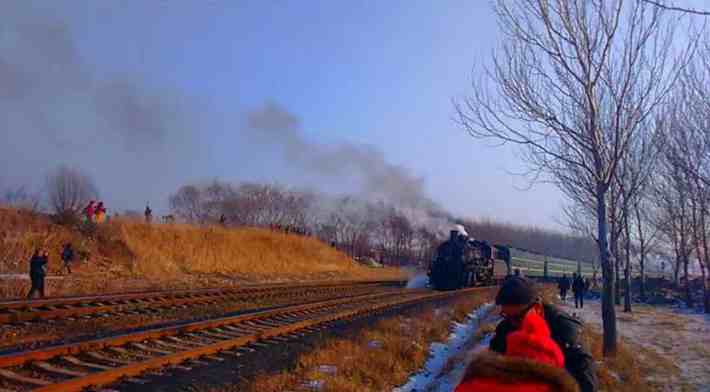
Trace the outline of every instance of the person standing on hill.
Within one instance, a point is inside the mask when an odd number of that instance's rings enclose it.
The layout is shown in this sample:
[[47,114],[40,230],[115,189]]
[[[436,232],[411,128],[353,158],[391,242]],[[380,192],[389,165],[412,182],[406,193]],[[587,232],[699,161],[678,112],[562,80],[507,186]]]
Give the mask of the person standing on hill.
[[95,222],[98,223],[103,223],[106,215],[106,209],[102,201],[99,201],[95,211]]
[[144,213],[146,223],[151,223],[152,221],[152,211],[149,206],[147,203]]
[[572,289],[574,294],[575,302],[575,308],[583,308],[584,302],[585,284],[582,276],[575,273],[572,285]]
[[558,286],[560,293],[560,299],[564,302],[566,301],[566,297],[567,293],[570,288],[571,285],[569,280],[565,273],[559,280]]
[[70,266],[74,259],[74,251],[71,243],[66,243],[63,248],[61,254],[61,258],[63,262],[62,269],[62,273],[66,269],[67,273],[70,274],[72,273]]
[[88,222],[94,222],[96,209],[96,205],[94,200],[91,200],[87,206],[84,211],[85,213],[86,218]]
[[582,322],[560,310],[554,305],[542,302],[532,281],[519,277],[512,277],[504,281],[496,297],[496,304],[501,307],[500,313],[503,319],[496,328],[495,334],[490,343],[490,350],[501,354],[508,355],[508,337],[523,328],[523,321],[530,312],[535,313],[543,318],[550,331],[552,340],[559,346],[564,356],[564,366],[568,373],[576,380],[581,392],[595,392],[599,389],[595,369],[595,363],[591,355],[580,343],[579,331],[582,326]]
[[45,297],[44,282],[48,260],[47,252],[41,253],[39,249],[36,249],[30,260],[30,270],[31,288],[27,297],[28,299],[32,299],[35,293],[39,293],[41,299]]

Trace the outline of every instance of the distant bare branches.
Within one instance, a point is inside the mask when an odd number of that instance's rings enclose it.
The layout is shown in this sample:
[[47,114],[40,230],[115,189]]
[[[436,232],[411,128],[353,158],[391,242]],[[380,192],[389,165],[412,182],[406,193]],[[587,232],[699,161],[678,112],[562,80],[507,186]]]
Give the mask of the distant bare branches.
[[61,166],[47,176],[46,185],[47,194],[49,205],[55,214],[62,217],[67,218],[78,215],[90,200],[98,197],[98,190],[93,180],[90,176],[79,169],[66,166]]
[[4,204],[15,207],[35,211],[39,209],[40,205],[40,196],[38,193],[30,191],[26,185],[20,185],[15,187],[7,187],[0,195],[0,204]]
[[681,7],[675,6],[670,3],[663,2],[659,1],[649,0],[638,0],[644,2],[669,11],[674,11],[686,13],[690,14],[706,16],[710,16],[710,11],[696,9],[685,7]]

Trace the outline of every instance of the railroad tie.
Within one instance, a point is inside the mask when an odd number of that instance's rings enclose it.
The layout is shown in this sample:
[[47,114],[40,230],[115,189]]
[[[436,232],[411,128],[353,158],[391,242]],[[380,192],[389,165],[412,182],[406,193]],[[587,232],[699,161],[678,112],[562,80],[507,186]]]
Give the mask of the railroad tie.
[[243,355],[243,353],[235,350],[223,350],[218,353],[220,354],[230,355],[232,356],[239,357]]
[[169,368],[181,370],[186,371],[191,371],[192,369],[192,367],[187,366],[180,364],[173,364],[175,365],[170,365]]
[[163,338],[163,339],[172,341],[181,345],[188,346],[199,346],[200,344],[193,341],[184,340],[174,336],[167,336]]
[[110,357],[105,355],[103,355],[97,352],[87,352],[86,355],[93,358],[101,361],[114,363],[124,365],[130,364],[134,363],[134,362],[117,358]]
[[44,386],[51,385],[52,382],[32,377],[26,377],[11,371],[4,369],[0,369],[0,376],[7,379],[15,382],[37,386]]
[[73,356],[64,356],[60,358],[72,364],[98,370],[109,370],[115,367],[88,362],[83,361]]
[[129,383],[140,384],[147,384],[148,382],[148,380],[137,378],[130,377],[132,378],[127,378],[122,381],[124,381]]
[[231,332],[221,328],[214,328],[213,330],[218,333],[226,335],[232,337],[230,338],[240,337],[238,336],[242,336],[235,332]]
[[105,350],[110,351],[124,355],[133,356],[140,359],[150,359],[154,357],[140,353],[129,351],[121,347],[109,347]]
[[241,333],[239,329],[231,325],[225,325],[220,327],[221,328],[231,331],[239,333]]
[[150,347],[140,343],[131,343],[131,346],[146,352],[150,352],[152,353],[164,355],[169,355],[174,353],[171,351],[162,350]]
[[215,332],[207,331],[202,331],[201,330],[200,335],[204,335],[209,337],[213,337],[219,339],[225,339],[230,340],[228,339],[232,339],[236,336],[232,336]]
[[153,342],[156,344],[169,349],[180,351],[187,351],[191,349],[192,349],[192,347],[184,346],[179,345],[170,343],[160,340],[154,340]]
[[55,366],[47,362],[41,361],[31,362],[33,366],[51,373],[74,377],[82,377],[87,375],[89,373],[85,372],[76,371]]
[[217,339],[211,339],[207,337],[206,338],[202,332],[200,333],[186,333],[183,335],[188,336],[196,339],[200,339],[205,341],[209,343],[208,344],[214,343],[216,340]]
[[208,366],[209,364],[208,362],[202,361],[195,359],[191,359],[187,362],[191,364],[191,365],[202,366]]
[[281,322],[275,321],[272,319],[269,319],[265,320],[258,320],[259,325],[263,325],[271,328],[276,327],[282,326],[285,323]]
[[269,326],[257,324],[255,321],[250,321],[243,322],[243,326],[251,328],[259,332],[261,332],[265,330],[265,329],[272,328]]

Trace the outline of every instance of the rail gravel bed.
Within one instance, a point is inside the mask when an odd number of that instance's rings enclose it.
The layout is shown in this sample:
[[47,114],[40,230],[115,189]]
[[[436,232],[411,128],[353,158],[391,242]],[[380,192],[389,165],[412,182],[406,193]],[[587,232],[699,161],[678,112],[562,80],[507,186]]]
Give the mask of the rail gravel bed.
[[395,295],[391,292],[361,295],[348,298],[329,300],[228,317],[223,317],[173,326],[145,330],[132,333],[4,355],[0,355],[0,390],[77,391],[87,388],[98,388],[113,384],[117,381],[143,383],[148,381],[137,377],[164,367],[173,367],[185,370],[206,362],[238,358],[244,351],[251,351],[256,347],[287,341],[338,322],[349,321],[379,314],[404,306],[445,299],[483,289],[475,288],[449,292],[433,292],[426,290],[403,290]]

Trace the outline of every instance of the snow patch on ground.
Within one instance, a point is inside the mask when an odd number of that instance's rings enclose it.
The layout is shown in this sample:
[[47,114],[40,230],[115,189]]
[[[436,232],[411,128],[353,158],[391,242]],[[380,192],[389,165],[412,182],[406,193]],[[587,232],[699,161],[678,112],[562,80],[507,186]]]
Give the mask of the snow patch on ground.
[[[710,391],[710,315],[695,314],[664,306],[634,305],[631,313],[623,313],[621,308],[617,308],[618,331],[622,337],[645,348],[652,350],[677,365],[681,371],[680,380],[672,379],[663,381],[665,391],[685,391],[679,384],[685,383],[699,391]],[[567,303],[562,305],[568,313],[575,315],[587,323],[595,326],[601,331],[601,305],[599,301],[585,301],[585,309],[574,309],[573,304]]]
[[479,329],[483,321],[495,306],[491,304],[484,304],[475,311],[469,314],[465,323],[454,323],[453,330],[446,343],[433,343],[430,348],[430,355],[423,369],[411,377],[405,385],[396,388],[391,392],[407,392],[438,391],[440,389],[432,389],[438,380],[451,374],[442,374],[449,359],[460,354],[465,347],[465,343],[469,341]]
[[406,288],[411,289],[425,288],[427,286],[429,279],[427,275],[425,274],[418,274],[409,279],[409,280],[406,285]]
[[468,365],[474,358],[477,355],[488,348],[493,335],[491,334],[485,337],[475,345],[472,349],[465,353],[465,355],[461,360],[457,361],[454,367],[449,372],[442,374],[431,383],[426,389],[427,392],[453,392],[461,381]]

